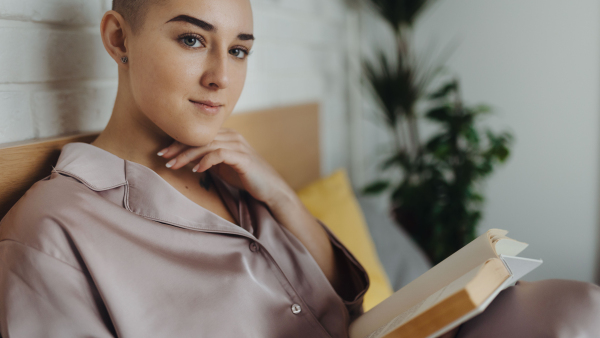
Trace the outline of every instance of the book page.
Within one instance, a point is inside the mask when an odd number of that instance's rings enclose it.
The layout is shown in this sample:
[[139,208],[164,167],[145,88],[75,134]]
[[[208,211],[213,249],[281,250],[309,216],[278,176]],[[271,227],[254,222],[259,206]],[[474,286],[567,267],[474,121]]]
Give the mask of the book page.
[[528,245],[528,244],[521,242],[508,238],[503,238],[493,241],[495,250],[498,255],[502,254],[510,256],[516,256],[524,250]]
[[491,258],[498,258],[491,244],[489,234],[485,233],[410,283],[359,317],[350,324],[349,330],[350,338],[363,338],[388,323],[400,313],[404,313],[430,296]]
[[511,273],[511,283],[513,283],[520,279],[527,274],[541,265],[543,261],[539,259],[535,259],[518,257],[510,256],[501,254],[500,257],[503,262]]
[[474,278],[481,269],[484,264],[477,267],[423,300],[406,311],[393,318],[390,322],[380,327],[369,335],[366,338],[381,338],[393,331],[416,316],[420,314],[461,290]]

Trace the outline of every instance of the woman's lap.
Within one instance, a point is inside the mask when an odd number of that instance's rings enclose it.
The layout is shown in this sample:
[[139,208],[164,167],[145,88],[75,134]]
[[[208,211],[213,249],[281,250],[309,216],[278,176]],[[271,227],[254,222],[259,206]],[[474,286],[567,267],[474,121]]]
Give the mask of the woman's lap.
[[483,313],[463,324],[456,335],[457,338],[490,337],[488,338],[505,337],[515,338],[520,337],[534,338],[539,337],[549,338],[556,337],[600,337],[600,287],[590,283],[568,280],[550,279],[534,282],[519,282],[514,286],[502,291]]

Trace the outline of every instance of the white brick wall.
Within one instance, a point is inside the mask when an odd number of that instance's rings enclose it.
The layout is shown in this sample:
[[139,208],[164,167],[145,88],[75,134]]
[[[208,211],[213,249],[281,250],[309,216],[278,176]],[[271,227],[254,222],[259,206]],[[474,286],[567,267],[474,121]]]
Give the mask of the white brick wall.
[[[56,135],[56,129],[66,134],[72,133],[102,130],[106,125],[110,116],[108,112],[112,111],[114,99],[114,86],[108,86],[104,88],[91,88],[42,91],[33,93],[32,98],[32,107],[35,135],[42,137],[48,137]],[[76,115],[72,112],[78,112]]]
[[24,139],[28,139],[34,137],[33,126],[29,96],[28,93],[20,91],[6,91],[0,93],[0,143],[9,142]]
[[102,129],[110,116],[116,92],[116,66],[104,50],[98,32],[98,26],[106,5],[105,0],[0,0],[0,53],[0,139],[0,143],[28,140],[33,138],[55,136]]
[[68,25],[86,25],[99,23],[101,8],[104,2],[97,0],[3,0],[0,4],[0,16],[4,19],[17,20],[29,22],[41,22]]
[[[110,116],[116,91],[117,79],[116,66],[104,50],[98,32],[98,26],[103,13],[111,7],[111,0],[0,0],[0,73],[0,143],[3,143],[103,129]],[[347,96],[347,48],[346,16],[348,11],[344,0],[251,0],[254,12],[256,44],[249,62],[249,72],[244,92],[236,108],[235,113],[284,105],[317,101],[322,105],[322,174],[327,174],[339,167],[347,167],[349,163]]]

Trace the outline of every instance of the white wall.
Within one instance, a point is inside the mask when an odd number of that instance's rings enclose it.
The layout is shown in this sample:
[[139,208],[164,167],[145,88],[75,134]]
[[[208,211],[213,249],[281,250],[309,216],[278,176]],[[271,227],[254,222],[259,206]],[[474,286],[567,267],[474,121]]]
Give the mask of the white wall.
[[[0,73],[0,144],[35,138],[70,134],[78,132],[101,130],[108,122],[116,93],[116,66],[104,50],[99,35],[99,22],[104,12],[110,8],[111,0],[0,0]],[[347,10],[343,0],[252,0],[255,18],[255,51],[249,60],[249,73],[245,89],[234,113],[277,106],[316,101],[321,102],[322,172],[328,174],[338,167],[346,167],[349,162],[346,104],[347,94],[346,75],[345,30]]]
[[77,132],[101,129],[108,120],[112,107],[116,85],[116,68],[104,51],[100,40],[98,27],[102,11],[102,1],[76,0],[41,0],[37,1],[3,0],[0,5],[0,62],[0,143],[10,142]]
[[346,20],[348,10],[344,0],[251,0],[254,12],[255,32],[257,39],[253,48],[246,85],[235,112],[246,110],[265,108],[273,106],[316,101],[321,104],[321,162],[322,174],[329,174],[337,168],[349,166],[348,125],[347,103],[348,89],[347,83]]
[[[509,230],[509,234],[531,245],[522,255],[544,259],[544,264],[525,279],[563,278],[594,281],[598,221],[600,106],[600,4],[594,0],[563,1],[557,0],[440,0],[421,17],[416,26],[415,39],[422,52],[431,43],[441,45],[456,40],[460,43],[448,63],[449,68],[461,79],[464,97],[468,103],[489,103],[497,112],[497,116],[489,121],[496,130],[508,128],[515,134],[516,140],[510,161],[496,171],[486,187],[487,202],[480,232],[495,227]],[[373,36],[373,21],[366,17],[363,36]],[[372,131],[365,136],[371,150],[376,146]],[[374,172],[363,169],[367,180]]]

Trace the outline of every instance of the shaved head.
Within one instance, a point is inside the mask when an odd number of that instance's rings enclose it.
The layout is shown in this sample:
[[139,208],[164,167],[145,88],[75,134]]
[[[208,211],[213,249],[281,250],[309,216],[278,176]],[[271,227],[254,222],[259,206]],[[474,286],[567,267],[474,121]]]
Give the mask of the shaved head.
[[[103,45],[118,67],[118,91],[115,101],[112,118],[98,142],[126,158],[135,152],[140,160],[151,144],[165,144],[174,140],[188,146],[201,147],[211,144],[219,134],[224,122],[231,114],[243,91],[251,52],[254,45],[254,25],[251,0],[111,0],[114,8],[104,14],[100,26]],[[163,168],[165,163],[153,163],[143,160],[153,168]],[[131,148],[119,147],[126,142]]]
[[165,0],[113,0],[112,5],[112,9],[122,15],[129,24],[135,33],[142,25],[143,27],[144,20],[150,6],[161,2]]

